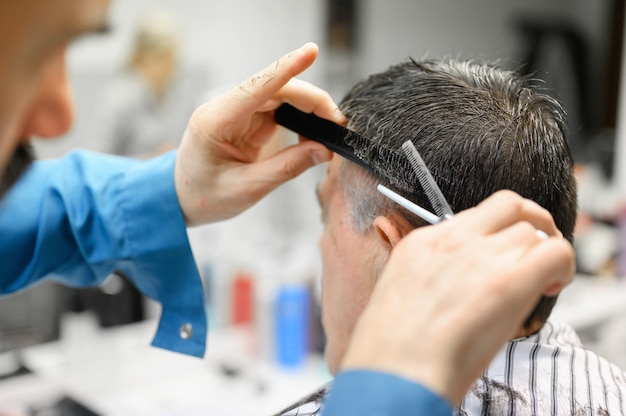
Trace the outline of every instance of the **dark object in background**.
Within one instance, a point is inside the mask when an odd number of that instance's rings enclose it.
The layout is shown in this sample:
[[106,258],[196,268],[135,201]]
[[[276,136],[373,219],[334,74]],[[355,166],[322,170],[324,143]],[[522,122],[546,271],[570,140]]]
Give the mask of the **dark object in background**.
[[625,0],[607,0],[609,6],[600,43],[587,35],[583,27],[560,17],[538,16],[529,16],[517,18],[514,23],[523,40],[524,48],[521,58],[521,73],[532,74],[545,81],[546,88],[555,92],[557,97],[563,104],[568,114],[568,139],[575,162],[584,164],[591,163],[602,167],[605,178],[609,181],[613,179],[615,151],[615,130],[617,126],[619,95],[622,70],[622,60]]
[[110,277],[98,288],[78,289],[69,288],[54,282],[43,282],[20,292],[0,297],[0,353],[17,350],[47,342],[59,340],[61,315],[68,310],[77,312],[90,310],[95,313],[102,328],[138,322],[144,320],[144,297],[120,272]]
[[44,282],[21,292],[0,297],[0,353],[11,351],[46,342],[57,340],[60,335],[60,318],[65,308],[65,297],[64,288],[58,284],[51,282]]
[[523,65],[519,72],[525,75],[530,74],[544,81],[548,94],[552,95],[562,103],[568,113],[568,140],[574,159],[578,161],[584,155],[587,145],[597,128],[593,111],[597,108],[590,93],[589,64],[589,54],[587,41],[577,26],[561,20],[536,19],[528,18],[518,20],[517,26],[526,43],[526,51],[522,58]]
[[33,416],[100,416],[100,415],[82,404],[68,397],[63,397],[57,402],[49,406],[37,409],[34,409],[29,413]]
[[144,320],[144,297],[130,282],[121,272],[117,271],[109,276],[99,287],[83,289],[72,289],[71,298],[69,305],[69,310],[76,312],[81,312],[87,310],[93,311],[98,319],[100,326],[105,327],[110,327],[138,322]]

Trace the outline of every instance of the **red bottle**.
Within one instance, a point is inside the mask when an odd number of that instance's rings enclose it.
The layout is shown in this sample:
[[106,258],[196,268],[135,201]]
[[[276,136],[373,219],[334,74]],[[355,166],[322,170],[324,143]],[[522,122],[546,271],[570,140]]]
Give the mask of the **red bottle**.
[[253,284],[252,277],[244,272],[238,272],[234,277],[232,283],[232,324],[247,324],[252,322],[253,304]]

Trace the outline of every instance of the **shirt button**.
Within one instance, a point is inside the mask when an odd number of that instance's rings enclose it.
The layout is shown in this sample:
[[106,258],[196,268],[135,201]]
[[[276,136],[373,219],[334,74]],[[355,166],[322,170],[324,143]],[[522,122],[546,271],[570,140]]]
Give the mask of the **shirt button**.
[[182,339],[186,340],[190,339],[193,335],[193,328],[191,324],[190,323],[186,323],[182,325],[181,325],[180,329],[179,334]]

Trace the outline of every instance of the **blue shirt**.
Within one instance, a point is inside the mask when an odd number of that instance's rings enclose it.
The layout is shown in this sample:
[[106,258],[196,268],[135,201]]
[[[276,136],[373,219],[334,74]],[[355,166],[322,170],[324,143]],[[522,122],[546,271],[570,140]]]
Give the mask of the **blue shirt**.
[[339,374],[335,379],[322,409],[322,416],[423,416],[452,416],[452,408],[447,402],[427,388],[421,385],[395,375],[375,371],[363,370],[350,370]]
[[[140,291],[162,304],[162,313],[153,346],[201,357],[205,353],[207,326],[201,281],[188,241],[185,222],[176,194],[173,179],[175,151],[154,159],[141,161],[76,150],[61,160],[36,161],[0,203],[0,293],[10,293],[47,279],[54,279],[73,286],[91,286],[99,284],[115,269],[124,272]],[[349,371],[338,374],[323,412],[324,416],[347,415],[451,415],[451,408],[445,401],[421,385],[393,375],[372,371]]]
[[73,286],[91,286],[99,284],[115,269],[124,272],[140,291],[162,304],[162,316],[152,345],[200,357],[204,355],[207,329],[201,280],[188,242],[184,218],[176,195],[173,178],[175,151],[147,161],[141,161],[76,150],[60,160],[36,161],[0,203],[0,293],[10,293],[45,279],[54,279]]

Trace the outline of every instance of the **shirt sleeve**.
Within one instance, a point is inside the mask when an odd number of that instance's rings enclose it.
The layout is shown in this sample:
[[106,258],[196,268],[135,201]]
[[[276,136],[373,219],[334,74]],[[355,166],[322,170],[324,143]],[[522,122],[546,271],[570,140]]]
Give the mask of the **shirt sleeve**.
[[124,272],[141,292],[162,304],[162,316],[152,345],[196,356],[204,356],[207,330],[202,284],[189,244],[185,223],[174,186],[175,151],[147,161],[141,161],[77,150],[62,159],[35,162],[0,203],[0,285],[0,293],[10,293],[47,279],[54,279],[76,287],[98,285],[114,270]]
[[452,415],[452,408],[444,399],[422,385],[388,373],[365,370],[351,370],[339,374],[335,380],[322,410],[322,416],[404,416],[409,415],[448,416]]

